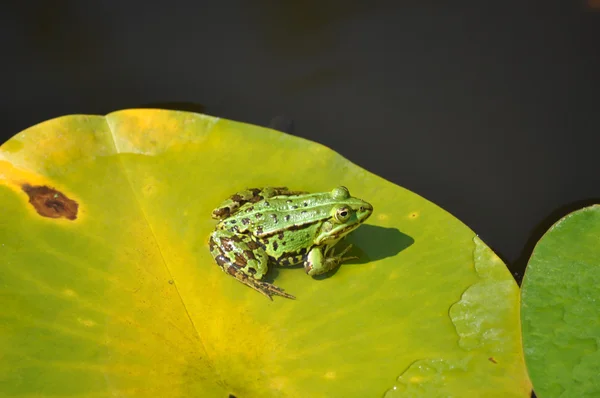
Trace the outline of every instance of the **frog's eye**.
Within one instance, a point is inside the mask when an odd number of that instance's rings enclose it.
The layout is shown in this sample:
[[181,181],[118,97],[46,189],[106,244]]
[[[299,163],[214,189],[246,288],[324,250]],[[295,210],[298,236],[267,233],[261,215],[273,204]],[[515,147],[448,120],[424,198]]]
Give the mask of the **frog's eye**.
[[347,199],[351,196],[347,188],[343,186],[341,186],[333,189],[331,193],[333,199],[336,200],[342,200]]
[[345,222],[350,218],[351,214],[351,210],[348,208],[344,206],[337,209],[334,216],[335,220],[340,223],[344,223]]

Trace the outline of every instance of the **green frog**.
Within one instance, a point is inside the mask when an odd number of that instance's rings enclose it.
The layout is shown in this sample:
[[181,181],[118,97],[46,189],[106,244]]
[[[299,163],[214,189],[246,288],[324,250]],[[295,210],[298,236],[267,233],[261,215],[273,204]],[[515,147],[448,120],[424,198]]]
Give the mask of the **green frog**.
[[268,270],[268,265],[289,266],[303,264],[305,272],[311,276],[320,275],[337,267],[343,262],[357,257],[344,257],[352,245],[349,245],[336,255],[334,246],[343,238],[367,220],[373,211],[372,205],[360,199],[352,197],[346,187],[340,186],[328,192],[316,193],[309,193],[302,191],[292,191],[285,187],[252,188],[234,194],[213,211],[212,216],[219,221],[209,240],[210,251],[216,262],[223,271],[272,300],[273,295],[294,299],[295,297],[275,285],[261,280]]

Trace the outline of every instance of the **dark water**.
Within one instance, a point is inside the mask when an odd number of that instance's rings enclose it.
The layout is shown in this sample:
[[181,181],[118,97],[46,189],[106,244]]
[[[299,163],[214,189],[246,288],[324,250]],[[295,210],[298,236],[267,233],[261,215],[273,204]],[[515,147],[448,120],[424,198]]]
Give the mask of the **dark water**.
[[600,12],[593,1],[518,1],[449,3],[445,2],[260,1],[190,2],[169,8],[148,2],[45,1],[8,2],[0,16],[3,57],[0,65],[2,124],[1,142],[28,126],[60,115],[78,113],[104,114],[117,109],[146,106],[190,110],[276,128],[325,144],[361,166],[419,194],[447,209],[471,228],[506,261],[518,282],[537,239],[560,217],[580,207],[600,202],[600,180],[597,164],[600,132]]
[[600,187],[596,164],[600,125],[597,105],[600,101],[600,12],[593,8],[595,2],[555,2],[539,1],[465,2],[460,5],[437,2],[253,1],[191,2],[169,8],[145,2],[51,1],[9,2],[0,16],[0,35],[3,39],[2,84],[2,140],[33,124],[64,114],[81,113],[101,114],[128,107],[153,106],[196,111],[266,126],[270,125],[328,145],[356,163],[439,204],[467,224],[506,261],[519,280],[534,243],[547,227],[572,208],[600,201]]

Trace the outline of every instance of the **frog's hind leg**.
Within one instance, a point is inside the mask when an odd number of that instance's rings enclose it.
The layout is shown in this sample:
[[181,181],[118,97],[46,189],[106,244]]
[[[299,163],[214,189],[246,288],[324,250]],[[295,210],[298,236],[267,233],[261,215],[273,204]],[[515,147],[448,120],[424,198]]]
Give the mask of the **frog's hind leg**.
[[238,235],[227,231],[217,230],[211,236],[209,242],[210,251],[218,266],[226,273],[234,277],[239,281],[266,296],[272,300],[271,296],[276,295],[292,299],[296,297],[287,293],[282,289],[272,284],[260,280],[267,270],[268,264],[268,256],[265,251],[247,236],[243,235]]
[[265,187],[263,188],[250,188],[236,193],[221,203],[212,213],[212,218],[221,220],[233,214],[242,206],[247,203],[255,203],[261,200],[277,196],[283,196],[297,195],[307,193],[302,191],[292,191],[285,187]]

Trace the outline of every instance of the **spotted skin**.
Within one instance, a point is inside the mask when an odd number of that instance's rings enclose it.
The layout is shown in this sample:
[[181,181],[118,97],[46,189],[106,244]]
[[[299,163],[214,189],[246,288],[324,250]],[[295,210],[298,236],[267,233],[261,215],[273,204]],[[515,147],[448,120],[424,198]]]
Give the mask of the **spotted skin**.
[[234,194],[213,211],[212,216],[219,221],[209,240],[210,251],[218,266],[226,273],[271,299],[275,295],[290,298],[296,298],[280,288],[261,280],[267,272],[270,264],[284,267],[302,264],[306,273],[311,276],[320,275],[335,268],[345,261],[357,258],[352,256],[343,257],[351,249],[351,244],[336,256],[334,246],[349,233],[359,227],[372,213],[372,205],[360,199],[351,197],[347,189],[341,186],[331,191],[311,194],[301,191],[291,191],[284,187],[268,188],[251,188]]
[[305,194],[305,191],[291,191],[286,187],[268,187],[264,188],[250,188],[236,193],[227,199],[213,211],[212,216],[215,219],[221,220],[226,218],[233,214],[242,206],[247,203],[255,203],[268,198],[276,196],[285,196]]
[[[227,231],[216,230],[211,234],[209,245],[212,254],[215,259],[217,264],[223,271],[237,279],[244,284],[263,294],[271,300],[273,295],[277,295],[291,299],[296,299],[293,295],[287,293],[282,289],[272,284],[260,280],[267,271],[268,257],[265,251],[260,249],[260,245],[256,242],[246,235],[240,236]],[[235,260],[231,260],[229,252],[233,252]]]

